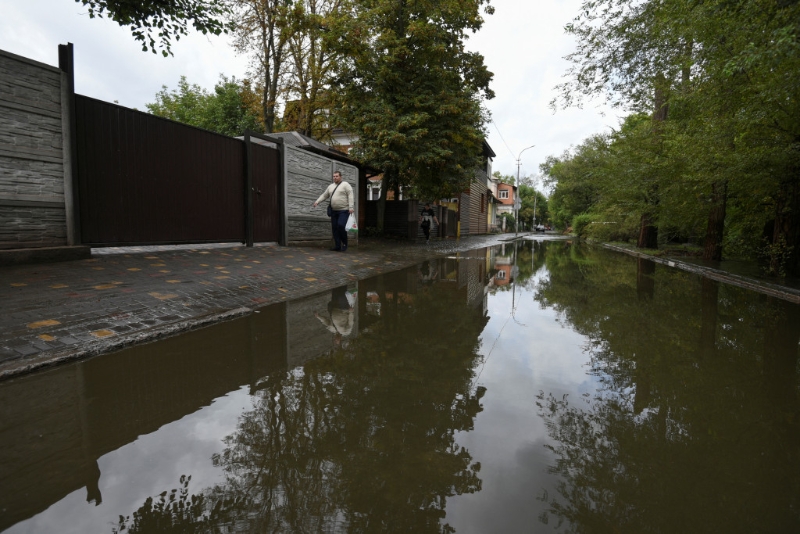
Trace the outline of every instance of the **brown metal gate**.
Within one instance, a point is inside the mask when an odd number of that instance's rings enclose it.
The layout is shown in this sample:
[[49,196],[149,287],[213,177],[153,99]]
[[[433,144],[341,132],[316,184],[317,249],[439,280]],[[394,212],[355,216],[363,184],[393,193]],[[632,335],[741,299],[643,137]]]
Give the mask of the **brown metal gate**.
[[249,181],[252,198],[252,236],[248,236],[248,241],[261,242],[280,241],[280,222],[283,218],[282,188],[278,179],[281,171],[280,152],[274,148],[251,142],[251,137],[266,139],[268,138],[248,131],[245,136],[247,154]]
[[75,94],[79,221],[82,244],[108,246],[220,242],[251,242],[250,235],[257,241],[281,241],[281,192],[280,144],[274,148],[260,147],[253,152],[252,179],[261,192],[249,211],[248,165],[246,145],[243,141],[83,96]]

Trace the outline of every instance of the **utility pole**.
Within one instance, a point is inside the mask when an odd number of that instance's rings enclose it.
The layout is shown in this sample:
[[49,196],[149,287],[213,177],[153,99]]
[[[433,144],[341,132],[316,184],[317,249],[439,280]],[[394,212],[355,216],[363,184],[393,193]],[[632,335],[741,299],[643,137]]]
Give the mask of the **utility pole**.
[[515,185],[517,189],[517,193],[515,196],[514,204],[515,214],[515,238],[518,231],[519,223],[518,218],[518,214],[521,203],[519,199],[520,174],[521,158],[522,153],[527,150],[536,146],[537,145],[532,145],[525,148],[519,153],[517,160],[517,179]]

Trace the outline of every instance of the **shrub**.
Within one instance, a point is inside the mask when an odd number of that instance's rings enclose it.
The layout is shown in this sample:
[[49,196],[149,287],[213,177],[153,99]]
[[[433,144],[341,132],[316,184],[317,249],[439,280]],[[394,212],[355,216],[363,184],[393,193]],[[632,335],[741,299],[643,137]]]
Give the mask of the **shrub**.
[[589,213],[584,213],[573,217],[572,222],[573,233],[579,237],[585,237],[587,228],[592,221],[592,217]]

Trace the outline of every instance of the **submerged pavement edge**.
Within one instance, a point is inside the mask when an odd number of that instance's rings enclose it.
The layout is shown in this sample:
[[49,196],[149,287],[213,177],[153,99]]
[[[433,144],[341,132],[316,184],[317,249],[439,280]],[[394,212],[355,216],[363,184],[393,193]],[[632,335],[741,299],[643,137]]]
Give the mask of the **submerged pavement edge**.
[[262,307],[307,296],[358,280],[407,267],[432,258],[508,242],[508,233],[433,241],[429,243],[362,239],[360,244],[343,254],[319,248],[264,246],[248,248],[237,244],[182,247],[138,247],[113,251],[97,251],[88,259],[58,263],[16,265],[0,267],[0,380],[158,340],[247,315]]

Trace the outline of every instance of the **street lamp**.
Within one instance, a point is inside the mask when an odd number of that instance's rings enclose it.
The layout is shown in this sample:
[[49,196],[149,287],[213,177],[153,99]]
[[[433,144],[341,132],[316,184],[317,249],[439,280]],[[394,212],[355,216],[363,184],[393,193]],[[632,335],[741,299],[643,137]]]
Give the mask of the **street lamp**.
[[534,233],[537,231],[536,226],[536,208],[538,197],[538,193],[537,195],[535,184],[536,186],[536,179],[533,180],[534,202],[533,217]]
[[525,148],[519,153],[517,160],[517,178],[516,185],[518,189],[518,193],[515,198],[515,202],[514,206],[515,210],[515,238],[518,231],[519,222],[518,221],[518,215],[519,207],[522,203],[518,202],[519,192],[519,173],[520,175],[521,157],[522,153],[531,148],[535,147],[537,145],[532,145]]

